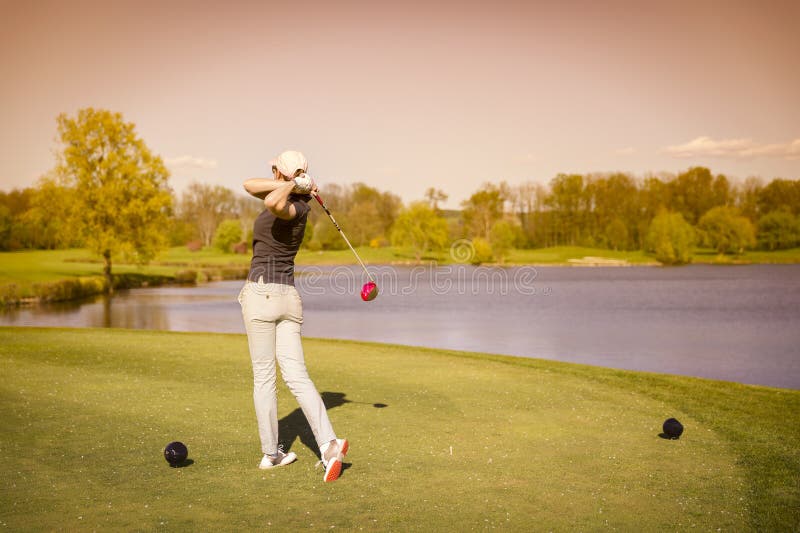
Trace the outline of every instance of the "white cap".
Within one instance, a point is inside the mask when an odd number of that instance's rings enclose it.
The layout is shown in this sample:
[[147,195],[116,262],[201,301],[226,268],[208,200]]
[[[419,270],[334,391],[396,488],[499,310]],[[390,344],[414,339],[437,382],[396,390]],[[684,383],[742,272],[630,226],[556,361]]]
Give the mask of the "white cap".
[[275,167],[284,175],[290,178],[293,177],[297,170],[302,170],[304,173],[307,169],[307,161],[305,157],[301,152],[289,150],[283,152],[276,158],[271,161],[271,166]]

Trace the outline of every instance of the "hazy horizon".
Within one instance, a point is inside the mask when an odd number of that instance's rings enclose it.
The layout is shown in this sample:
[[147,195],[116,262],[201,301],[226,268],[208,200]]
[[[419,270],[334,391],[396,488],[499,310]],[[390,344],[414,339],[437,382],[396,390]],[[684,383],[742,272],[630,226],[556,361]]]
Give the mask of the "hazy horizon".
[[172,186],[179,191],[192,179],[237,189],[245,178],[266,174],[269,159],[285,148],[304,150],[310,161],[309,171],[321,184],[362,182],[397,193],[406,201],[421,199],[428,186],[445,190],[451,198],[443,207],[454,208],[485,181],[547,182],[559,173],[627,172],[637,176],[663,172],[677,173],[698,164],[737,179],[757,174],[765,179],[800,177],[800,36],[794,28],[800,15],[800,2],[682,2],[645,6],[637,2],[475,2],[387,5],[360,2],[269,4],[254,2],[13,2],[0,0],[0,106],[0,189],[30,186],[55,164],[56,116],[90,106],[122,113],[148,145],[169,164]]

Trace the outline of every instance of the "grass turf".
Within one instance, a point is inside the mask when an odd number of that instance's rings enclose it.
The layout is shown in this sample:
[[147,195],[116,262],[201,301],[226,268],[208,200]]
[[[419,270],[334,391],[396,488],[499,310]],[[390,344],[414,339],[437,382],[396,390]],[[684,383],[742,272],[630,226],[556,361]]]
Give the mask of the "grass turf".
[[[309,371],[326,400],[335,429],[352,442],[346,469],[338,482],[325,485],[305,420],[284,385],[279,388],[282,441],[300,457],[294,465],[264,472],[256,468],[260,455],[251,396],[251,374],[245,336],[138,331],[0,328],[0,460],[2,464],[0,526],[13,530],[244,530],[248,529],[459,530],[501,527],[513,530],[589,530],[607,527],[628,530],[699,529],[789,531],[800,527],[799,436],[800,392],[680,377],[620,371],[554,362],[355,342],[306,339],[304,343]],[[173,439],[186,442],[193,465],[170,469],[161,455],[164,446]],[[658,438],[663,419],[675,415],[687,429],[677,442]]]

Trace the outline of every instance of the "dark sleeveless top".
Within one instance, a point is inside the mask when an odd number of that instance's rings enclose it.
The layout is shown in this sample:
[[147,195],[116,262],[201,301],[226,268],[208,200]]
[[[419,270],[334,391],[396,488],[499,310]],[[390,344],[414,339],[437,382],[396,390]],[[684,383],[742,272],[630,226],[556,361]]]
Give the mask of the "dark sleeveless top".
[[261,279],[265,283],[276,283],[294,286],[294,260],[303,239],[308,215],[311,207],[307,204],[311,196],[305,195],[290,194],[288,201],[295,206],[297,216],[291,220],[284,220],[277,217],[268,209],[264,210],[257,218],[254,224],[253,239],[253,255],[248,276],[249,281],[257,282]]

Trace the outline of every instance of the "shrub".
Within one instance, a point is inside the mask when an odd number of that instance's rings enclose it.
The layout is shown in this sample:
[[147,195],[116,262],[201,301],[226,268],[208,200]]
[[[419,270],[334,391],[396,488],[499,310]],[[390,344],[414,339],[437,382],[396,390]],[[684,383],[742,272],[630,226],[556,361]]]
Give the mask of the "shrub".
[[719,254],[732,253],[739,254],[743,252],[745,248],[752,248],[755,244],[755,233],[752,223],[745,217],[739,215],[735,209],[725,206],[719,206],[711,209],[700,218],[698,225],[704,245],[714,248]]
[[758,224],[758,246],[769,251],[792,248],[796,246],[800,240],[800,220],[796,219],[791,213],[786,210],[776,210],[770,212],[759,219]]
[[426,202],[414,202],[402,211],[395,221],[391,234],[392,243],[397,246],[408,246],[412,248],[416,260],[420,261],[425,252],[431,250],[435,251],[443,248],[446,243],[448,235],[446,221],[433,209]]
[[515,234],[514,229],[508,221],[504,220],[500,220],[493,224],[490,231],[490,235],[491,255],[501,263],[506,259],[514,244],[515,238]]
[[473,250],[474,252],[471,260],[471,264],[478,265],[482,263],[491,261],[493,259],[491,243],[485,239],[479,237],[474,239],[472,243]]
[[662,212],[653,219],[649,228],[646,241],[646,251],[654,253],[657,261],[669,265],[676,265],[690,262],[692,251],[695,241],[695,232],[691,225],[687,223],[681,214],[677,213]]
[[186,270],[180,270],[175,273],[175,282],[181,284],[195,284],[197,281],[198,275],[195,270],[188,269]]
[[106,281],[104,277],[94,276],[79,278],[67,279],[51,282],[34,284],[33,289],[34,294],[41,302],[53,302],[75,300],[99,294],[106,292]]
[[233,219],[229,219],[224,221],[218,226],[213,238],[213,246],[225,253],[231,252],[234,244],[242,241],[243,234],[242,233],[241,225],[238,220]]

